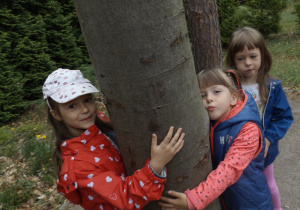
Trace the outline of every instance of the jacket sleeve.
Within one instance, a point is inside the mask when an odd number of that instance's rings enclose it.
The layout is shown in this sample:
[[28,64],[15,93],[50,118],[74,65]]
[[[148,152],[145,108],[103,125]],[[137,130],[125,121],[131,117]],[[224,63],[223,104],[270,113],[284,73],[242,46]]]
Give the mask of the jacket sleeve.
[[293,117],[291,109],[284,91],[281,85],[280,84],[275,87],[274,100],[273,104],[269,104],[269,106],[273,106],[273,110],[271,114],[271,121],[265,129],[264,133],[266,138],[272,143],[274,143],[278,141],[284,137],[289,128],[293,121]]
[[58,192],[71,202],[71,203],[80,205],[81,203],[81,198],[78,191],[77,190],[73,190],[69,191],[65,189],[64,185],[59,181],[57,184],[57,188]]
[[[137,171],[131,176],[126,177],[124,174],[121,176],[116,175],[116,173],[112,171],[101,172],[95,171],[94,175],[90,170],[88,175],[86,174],[89,178],[81,180],[77,180],[80,190],[88,193],[84,195],[81,193],[81,195],[85,196],[92,200],[96,203],[109,203],[114,206],[120,209],[141,209],[150,201],[155,200],[159,200],[162,193],[164,189],[164,185],[167,180],[155,176],[152,172],[150,165],[150,159],[148,159],[144,167]],[[86,173],[86,171],[78,172],[79,173]]]
[[226,189],[228,187],[232,185],[239,179],[242,174],[244,170],[249,164],[257,155],[261,151],[262,147],[262,141],[260,141],[260,130],[257,125],[251,122],[249,122],[244,125],[236,138],[226,154],[223,161],[220,162],[217,168],[210,173],[206,179],[202,182],[195,189],[185,191],[187,198],[189,209],[203,209],[222,194]]
[[103,112],[99,111],[98,110],[97,114],[99,118],[105,122],[110,122],[110,120]]

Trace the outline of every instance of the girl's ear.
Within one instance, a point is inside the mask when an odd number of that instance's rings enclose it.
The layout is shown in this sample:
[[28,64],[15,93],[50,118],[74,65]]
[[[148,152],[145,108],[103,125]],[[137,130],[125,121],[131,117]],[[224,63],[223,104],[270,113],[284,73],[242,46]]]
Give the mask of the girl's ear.
[[51,109],[50,112],[50,113],[56,120],[61,121],[62,121],[62,120],[59,114],[55,112],[55,111]]
[[238,94],[237,93],[233,93],[231,96],[231,101],[230,105],[233,106],[235,106],[237,104],[238,98]]

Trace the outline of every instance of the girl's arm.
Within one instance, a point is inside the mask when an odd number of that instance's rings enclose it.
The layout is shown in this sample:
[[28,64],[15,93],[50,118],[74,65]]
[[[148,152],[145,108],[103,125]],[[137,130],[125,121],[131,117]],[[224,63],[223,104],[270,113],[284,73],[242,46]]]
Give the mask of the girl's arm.
[[293,121],[293,117],[292,113],[291,108],[288,101],[284,91],[281,85],[279,83],[275,88],[274,96],[274,100],[272,105],[273,111],[271,114],[271,119],[264,119],[272,121],[267,125],[269,126],[265,128],[265,133],[264,131],[265,136],[270,142],[271,144],[282,139],[288,130]]
[[[113,167],[107,164],[115,164],[123,167],[123,165],[119,163],[113,163],[119,161],[112,156],[111,159],[99,158],[102,161],[108,162],[99,168],[96,168],[92,165],[85,164],[85,167],[82,171],[80,166],[74,173],[69,173],[67,177],[62,177],[66,182],[70,182],[69,186],[73,187],[71,179],[73,178],[76,182],[76,189],[73,191],[66,193],[58,182],[58,190],[64,193],[64,196],[71,200],[74,195],[74,191],[78,193],[77,189],[79,188],[81,201],[76,202],[84,208],[88,209],[98,203],[101,209],[108,205],[116,206],[119,209],[140,209],[150,201],[159,199],[164,188],[164,185],[166,181],[165,177],[161,178],[155,175],[152,170],[159,174],[164,171],[163,169],[168,162],[179,152],[183,145],[184,134],[180,134],[182,129],[178,129],[174,136],[172,138],[174,127],[171,127],[167,135],[160,145],[157,145],[157,140],[156,135],[152,135],[151,155],[152,159],[150,165],[150,159],[147,160],[145,166],[139,170],[135,171],[134,175],[126,177],[123,173],[120,177],[114,170],[106,170]],[[69,165],[69,169],[75,166],[70,166],[73,160],[65,160],[65,164]],[[68,196],[72,194],[72,197]]]
[[194,188],[195,189],[184,191],[187,197],[186,201],[182,193],[177,193],[173,191],[170,191],[169,194],[176,197],[176,199],[162,197],[161,200],[167,203],[161,203],[159,204],[165,208],[162,209],[181,209],[184,205],[188,204],[188,209],[203,209],[207,206],[214,200],[220,196],[226,189],[228,187],[234,184],[239,178],[242,174],[244,170],[249,164],[251,160],[255,158],[262,148],[262,141],[260,141],[260,130],[256,124],[251,122],[249,122],[244,125],[236,138],[226,154],[223,161],[221,161],[217,168],[210,173],[205,181],[201,182],[198,187]]

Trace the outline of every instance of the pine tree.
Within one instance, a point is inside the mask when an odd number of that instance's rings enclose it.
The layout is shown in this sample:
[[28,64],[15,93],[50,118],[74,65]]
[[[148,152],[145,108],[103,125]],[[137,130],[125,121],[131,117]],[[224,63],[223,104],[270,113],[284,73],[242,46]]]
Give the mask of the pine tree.
[[60,67],[64,68],[77,69],[83,64],[90,63],[86,47],[82,37],[75,9],[72,1],[46,0],[12,0],[10,1],[1,1],[0,4],[0,45],[1,49],[0,54],[2,71],[0,73],[1,82],[0,93],[0,125],[5,123],[22,113],[29,105],[34,100],[42,98],[41,88],[44,81],[50,72]]

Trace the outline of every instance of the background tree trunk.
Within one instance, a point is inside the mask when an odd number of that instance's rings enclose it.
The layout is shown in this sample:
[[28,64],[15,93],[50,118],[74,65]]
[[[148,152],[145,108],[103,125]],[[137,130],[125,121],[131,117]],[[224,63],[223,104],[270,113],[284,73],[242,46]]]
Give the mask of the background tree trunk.
[[219,27],[218,17],[218,13],[216,0],[184,0],[185,9],[192,45],[193,53],[195,64],[196,73],[199,73],[201,70],[217,68],[223,68],[222,57],[222,52],[221,39]]
[[[186,23],[184,8],[181,0],[122,1],[75,0],[75,5],[84,37],[100,87],[107,101],[106,106],[116,132],[124,162],[128,175],[143,166],[146,158],[150,157],[151,134],[156,133],[161,141],[167,133],[169,126],[182,127],[186,134],[184,148],[168,165],[168,179],[165,190],[171,189],[183,192],[188,188],[192,188],[198,185],[208,174],[211,170],[210,153],[208,138],[209,124],[207,114],[203,106],[196,78],[196,74]],[[161,209],[158,205],[152,202],[144,209]],[[216,209],[215,203],[211,205],[211,209]]]

